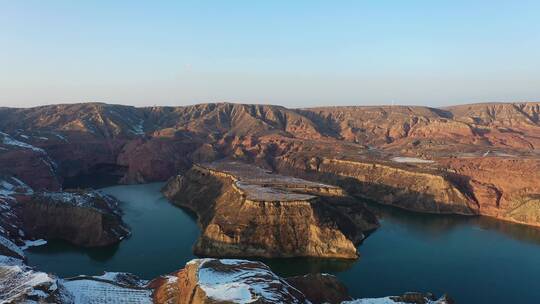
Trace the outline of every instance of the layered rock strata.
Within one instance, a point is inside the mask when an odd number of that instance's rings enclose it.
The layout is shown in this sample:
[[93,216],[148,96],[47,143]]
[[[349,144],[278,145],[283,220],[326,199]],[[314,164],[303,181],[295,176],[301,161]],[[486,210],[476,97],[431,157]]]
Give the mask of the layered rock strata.
[[85,190],[83,191],[61,192],[38,192],[31,196],[19,199],[23,227],[26,235],[32,238],[57,239],[63,239],[79,246],[92,247],[111,245],[118,242],[130,235],[130,230],[122,220],[117,200],[110,196],[104,195],[97,191]]
[[356,247],[365,237],[364,232],[375,229],[378,225],[376,218],[360,202],[352,200],[339,187],[269,173],[261,168],[236,162],[225,161],[193,166],[185,175],[172,178],[163,189],[163,194],[176,204],[190,209],[198,215],[202,233],[194,247],[195,254],[206,256],[233,256],[284,257],[307,256],[311,257],[354,258],[358,256]]
[[322,181],[341,186],[351,194],[369,199],[376,202],[394,206],[412,211],[445,214],[455,214],[472,215],[479,214],[479,207],[477,203],[463,187],[454,182],[451,175],[433,169],[409,166],[380,161],[373,161],[351,160],[322,157],[316,157],[304,158],[300,155],[280,158],[276,161],[276,169],[280,172]]

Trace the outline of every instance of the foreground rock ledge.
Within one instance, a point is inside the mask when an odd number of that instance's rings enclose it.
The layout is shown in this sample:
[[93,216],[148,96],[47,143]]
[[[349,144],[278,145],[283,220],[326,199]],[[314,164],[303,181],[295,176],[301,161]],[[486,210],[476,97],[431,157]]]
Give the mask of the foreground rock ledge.
[[159,277],[149,282],[142,280],[131,274],[114,272],[104,274],[100,276],[81,276],[63,279],[35,270],[25,265],[21,260],[0,255],[0,303],[47,303],[70,304],[102,303],[165,304],[205,304],[262,303],[336,304],[357,303],[394,303],[443,304],[452,303],[446,296],[437,300],[431,294],[407,293],[401,296],[372,299],[363,299],[351,300],[346,289],[334,276],[326,274],[314,274],[286,279],[274,274],[264,263],[246,260],[214,259],[196,259],[187,263],[185,268],[171,274]]
[[364,207],[362,203],[350,199],[341,188],[280,175],[271,174],[261,168],[237,162],[224,161],[206,164],[194,165],[185,175],[172,178],[163,189],[163,194],[177,205],[191,209],[197,214],[203,231],[194,247],[196,255],[220,257],[234,256],[239,257],[297,257],[354,258],[358,256],[356,247],[365,237],[364,232],[375,229],[378,225],[375,216]]

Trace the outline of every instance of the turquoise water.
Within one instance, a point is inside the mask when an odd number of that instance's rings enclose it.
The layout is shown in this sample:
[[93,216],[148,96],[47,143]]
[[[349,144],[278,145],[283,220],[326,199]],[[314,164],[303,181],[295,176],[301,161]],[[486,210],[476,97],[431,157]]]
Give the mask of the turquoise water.
[[[281,275],[296,275],[311,272],[327,272],[335,274],[344,282],[354,297],[375,297],[402,293],[408,291],[430,291],[438,295],[447,292],[460,303],[540,303],[540,229],[502,222],[483,217],[473,218],[450,216],[420,215],[391,208],[374,207],[375,212],[380,215],[382,227],[369,236],[359,248],[362,257],[355,261],[320,260],[314,259],[283,259],[263,260]],[[105,270],[131,272],[148,279],[180,268],[193,257],[191,247],[199,233],[194,218],[188,213],[171,205],[158,193],[162,184],[139,185],[106,187],[102,190],[121,199],[125,221],[132,227],[133,236],[114,247],[95,249],[81,249],[59,242],[51,242],[47,245],[33,248],[27,251],[29,263],[43,270],[66,276],[81,274],[99,274]]]
[[183,267],[186,261],[194,258],[191,248],[199,234],[199,230],[192,215],[170,204],[159,192],[164,183],[155,183],[142,185],[127,185],[107,187],[100,190],[121,200],[121,207],[124,213],[123,219],[130,227],[132,231],[131,237],[114,246],[99,248],[82,248],[70,245],[62,241],[51,241],[46,245],[38,247],[33,247],[27,250],[28,264],[37,266],[41,270],[58,274],[59,276],[66,277],[82,274],[93,275],[102,273],[106,270],[129,272],[136,274],[143,278],[150,279],[162,274],[171,272]]

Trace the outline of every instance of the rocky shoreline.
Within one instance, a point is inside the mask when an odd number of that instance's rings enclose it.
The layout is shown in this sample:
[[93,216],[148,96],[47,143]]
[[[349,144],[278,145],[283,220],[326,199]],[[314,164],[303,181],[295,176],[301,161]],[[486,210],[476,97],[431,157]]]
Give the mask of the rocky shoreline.
[[353,299],[349,296],[345,287],[332,275],[322,274],[290,278],[282,278],[276,275],[264,263],[245,260],[217,259],[196,259],[189,262],[179,271],[147,281],[141,280],[129,273],[106,273],[100,276],[82,276],[62,279],[33,269],[25,265],[22,260],[0,256],[0,303],[54,303],[63,304],[106,303],[112,302],[170,304],[280,303],[316,304],[321,303],[337,304],[368,303],[386,303],[449,304],[454,302],[447,296],[436,299],[432,294],[413,293],[376,299]]

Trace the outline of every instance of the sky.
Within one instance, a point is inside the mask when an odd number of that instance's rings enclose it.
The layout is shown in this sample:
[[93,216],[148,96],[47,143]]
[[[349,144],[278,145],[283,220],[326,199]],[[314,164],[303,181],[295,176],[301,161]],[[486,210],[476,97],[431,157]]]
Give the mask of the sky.
[[0,106],[24,107],[55,103],[102,102],[140,106],[157,105],[183,105],[208,102],[265,103],[296,107],[343,105],[406,104],[433,106],[494,101],[540,101],[540,1],[429,0],[285,1],[203,1],[62,1],[0,0]]

